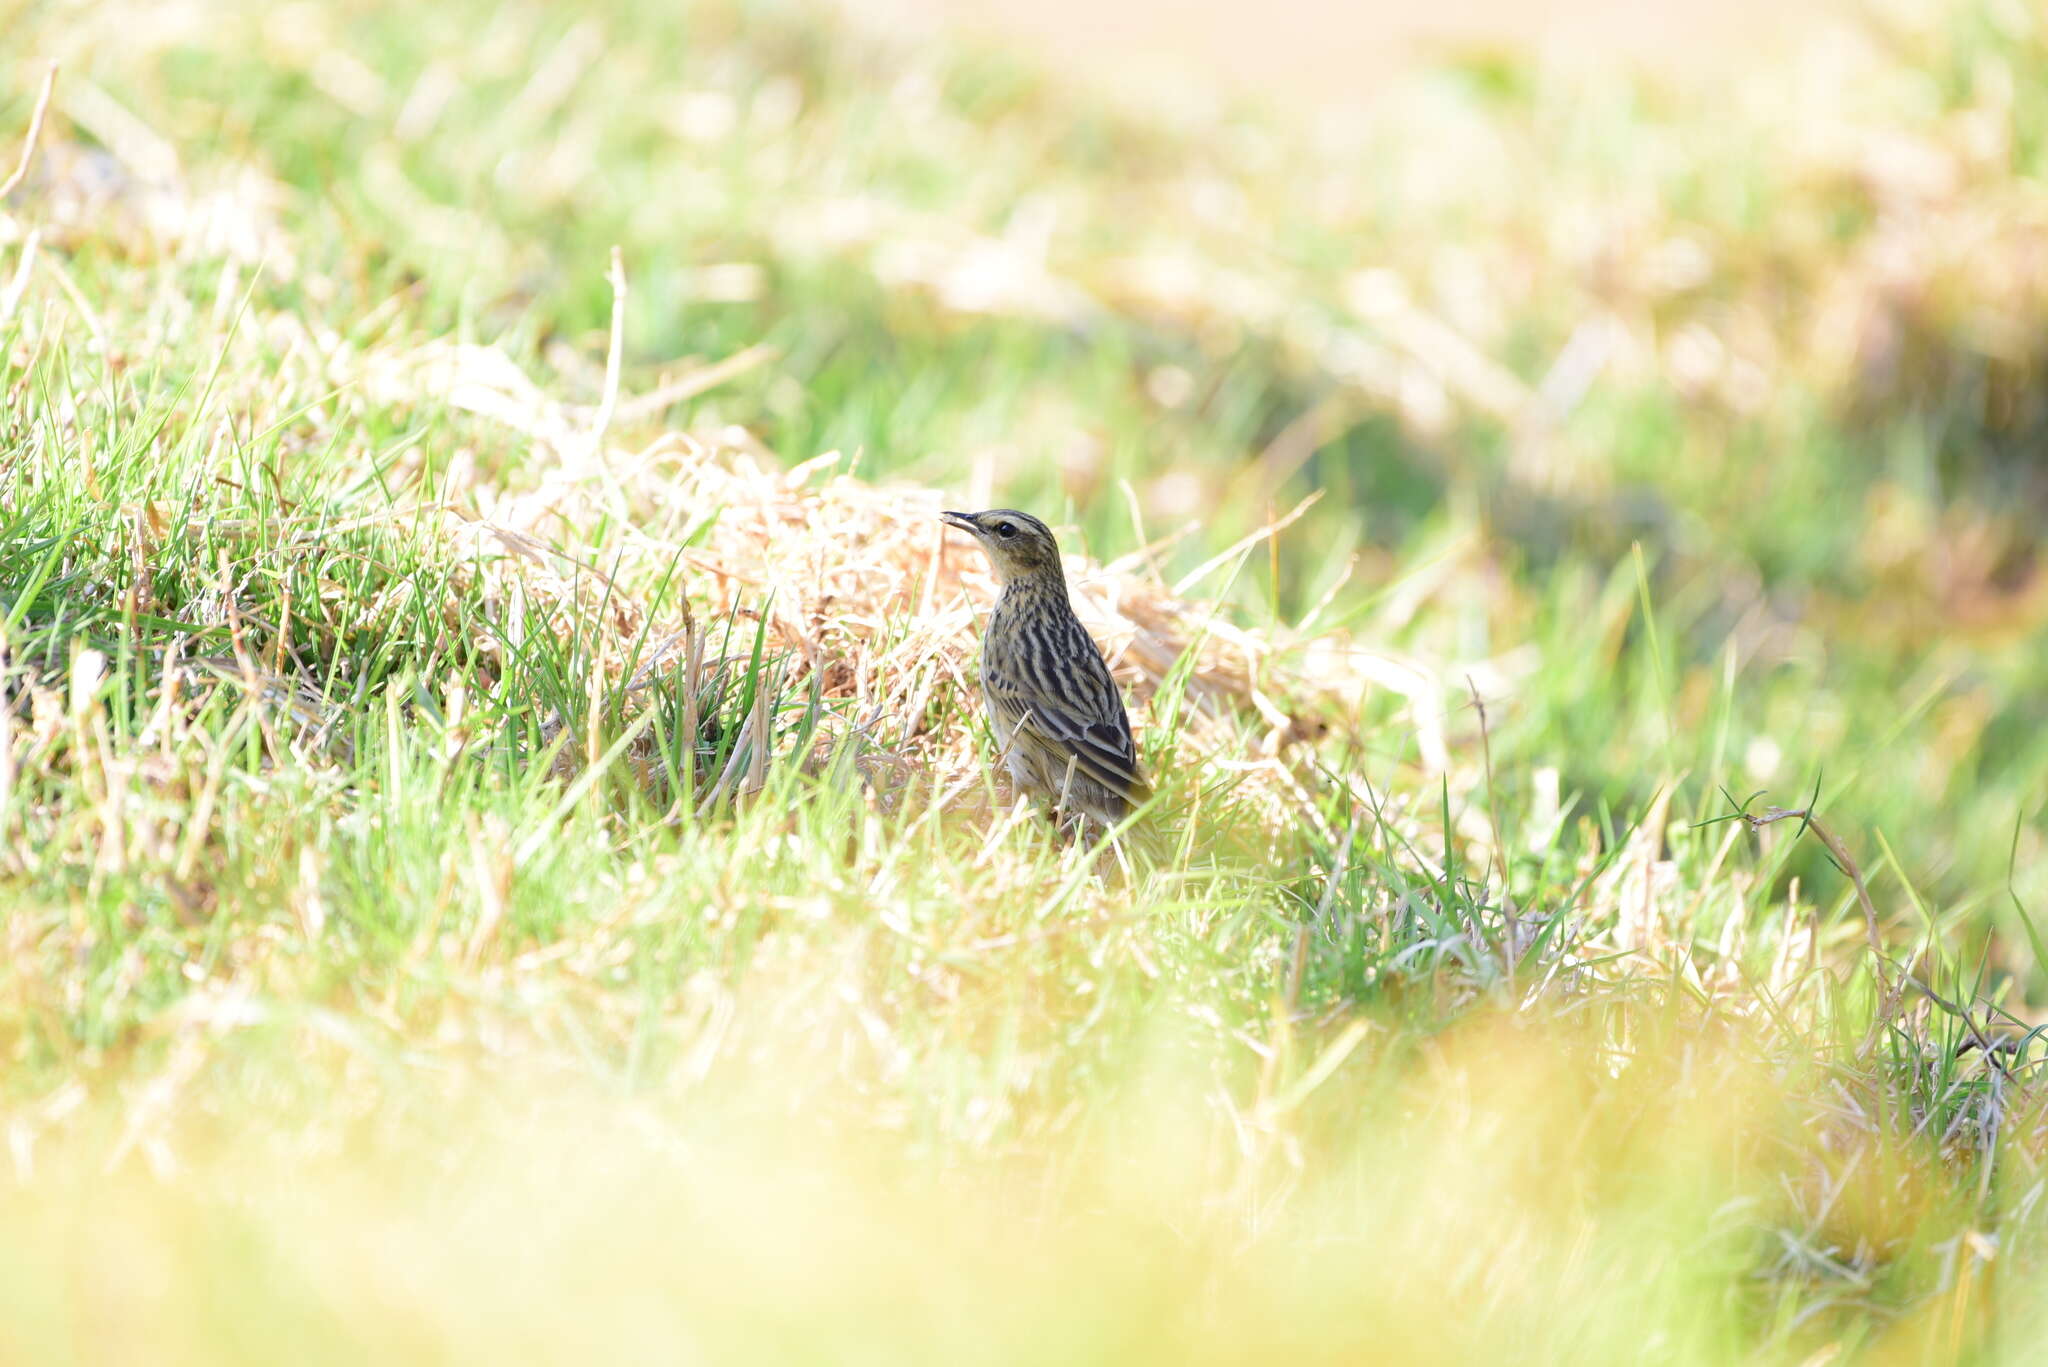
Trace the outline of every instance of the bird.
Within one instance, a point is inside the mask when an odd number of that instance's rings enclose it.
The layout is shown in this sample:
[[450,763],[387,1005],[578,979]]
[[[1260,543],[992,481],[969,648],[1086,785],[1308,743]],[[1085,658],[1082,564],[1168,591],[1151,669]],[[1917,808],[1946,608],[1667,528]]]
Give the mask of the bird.
[[1073,612],[1057,541],[1043,521],[1015,509],[1000,508],[976,513],[943,511],[942,521],[975,537],[998,576],[1002,589],[990,616],[983,644],[981,674],[988,715],[1001,753],[1019,792],[1048,804],[1062,827],[1085,819],[1112,828],[1152,796],[1140,773],[1135,742],[1122,696],[1098,648]]

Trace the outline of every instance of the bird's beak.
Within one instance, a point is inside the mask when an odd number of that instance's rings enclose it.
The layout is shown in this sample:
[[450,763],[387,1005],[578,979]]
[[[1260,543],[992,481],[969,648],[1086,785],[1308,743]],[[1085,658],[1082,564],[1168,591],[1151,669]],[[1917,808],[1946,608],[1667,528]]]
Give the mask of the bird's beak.
[[969,514],[953,511],[943,511],[940,518],[948,524],[971,534],[977,534],[979,529]]

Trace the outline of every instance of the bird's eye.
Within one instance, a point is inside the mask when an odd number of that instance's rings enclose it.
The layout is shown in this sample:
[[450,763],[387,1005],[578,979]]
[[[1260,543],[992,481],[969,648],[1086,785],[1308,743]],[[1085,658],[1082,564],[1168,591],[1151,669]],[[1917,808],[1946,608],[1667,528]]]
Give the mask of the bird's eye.
[[1006,538],[1014,537],[1017,530],[1015,523],[1005,521],[998,524],[996,529],[999,536]]

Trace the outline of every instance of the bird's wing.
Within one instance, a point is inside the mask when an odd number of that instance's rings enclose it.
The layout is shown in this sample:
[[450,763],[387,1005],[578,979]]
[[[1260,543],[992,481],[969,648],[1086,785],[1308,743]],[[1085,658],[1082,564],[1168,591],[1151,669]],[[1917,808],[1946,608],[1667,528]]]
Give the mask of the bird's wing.
[[1054,696],[1040,689],[1000,680],[988,681],[991,694],[1009,715],[1022,718],[1020,724],[1057,748],[1060,768],[1072,755],[1077,772],[1127,796],[1132,803],[1146,801],[1151,791],[1139,773],[1134,739],[1120,693],[1093,642],[1077,622],[1068,624],[1075,639],[1062,657],[1073,660],[1080,676]]

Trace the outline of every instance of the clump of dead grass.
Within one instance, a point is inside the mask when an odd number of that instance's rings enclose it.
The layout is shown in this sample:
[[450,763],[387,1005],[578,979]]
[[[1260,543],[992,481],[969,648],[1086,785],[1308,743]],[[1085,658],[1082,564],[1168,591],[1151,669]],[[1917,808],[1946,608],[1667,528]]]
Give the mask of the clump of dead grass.
[[[391,518],[431,528],[490,617],[516,601],[536,608],[539,619],[587,637],[594,668],[638,681],[691,659],[692,642],[712,624],[744,620],[760,625],[768,651],[789,663],[778,682],[787,692],[813,689],[937,788],[957,784],[981,765],[957,703],[978,716],[973,668],[979,625],[996,587],[979,551],[947,533],[937,514],[959,498],[936,489],[862,479],[838,451],[787,463],[744,429],[652,432],[614,418],[665,408],[664,394],[700,388],[772,358],[758,348],[663,383],[650,402],[613,393],[595,408],[555,401],[497,346],[433,343],[353,358],[363,390],[386,404],[445,402],[485,419],[527,446],[531,484],[512,490],[465,465],[466,481],[418,519],[399,509]],[[1102,646],[1144,720],[1175,716],[1177,747],[1234,767],[1276,820],[1299,816],[1301,788],[1285,757],[1358,707],[1391,673],[1390,658],[1343,633],[1245,625],[1199,591],[1287,530],[1306,503],[1169,584],[1159,565],[1168,537],[1105,563],[1083,553],[1066,557],[1077,611]],[[1406,691],[1433,736],[1440,731],[1442,684],[1404,662]]]

